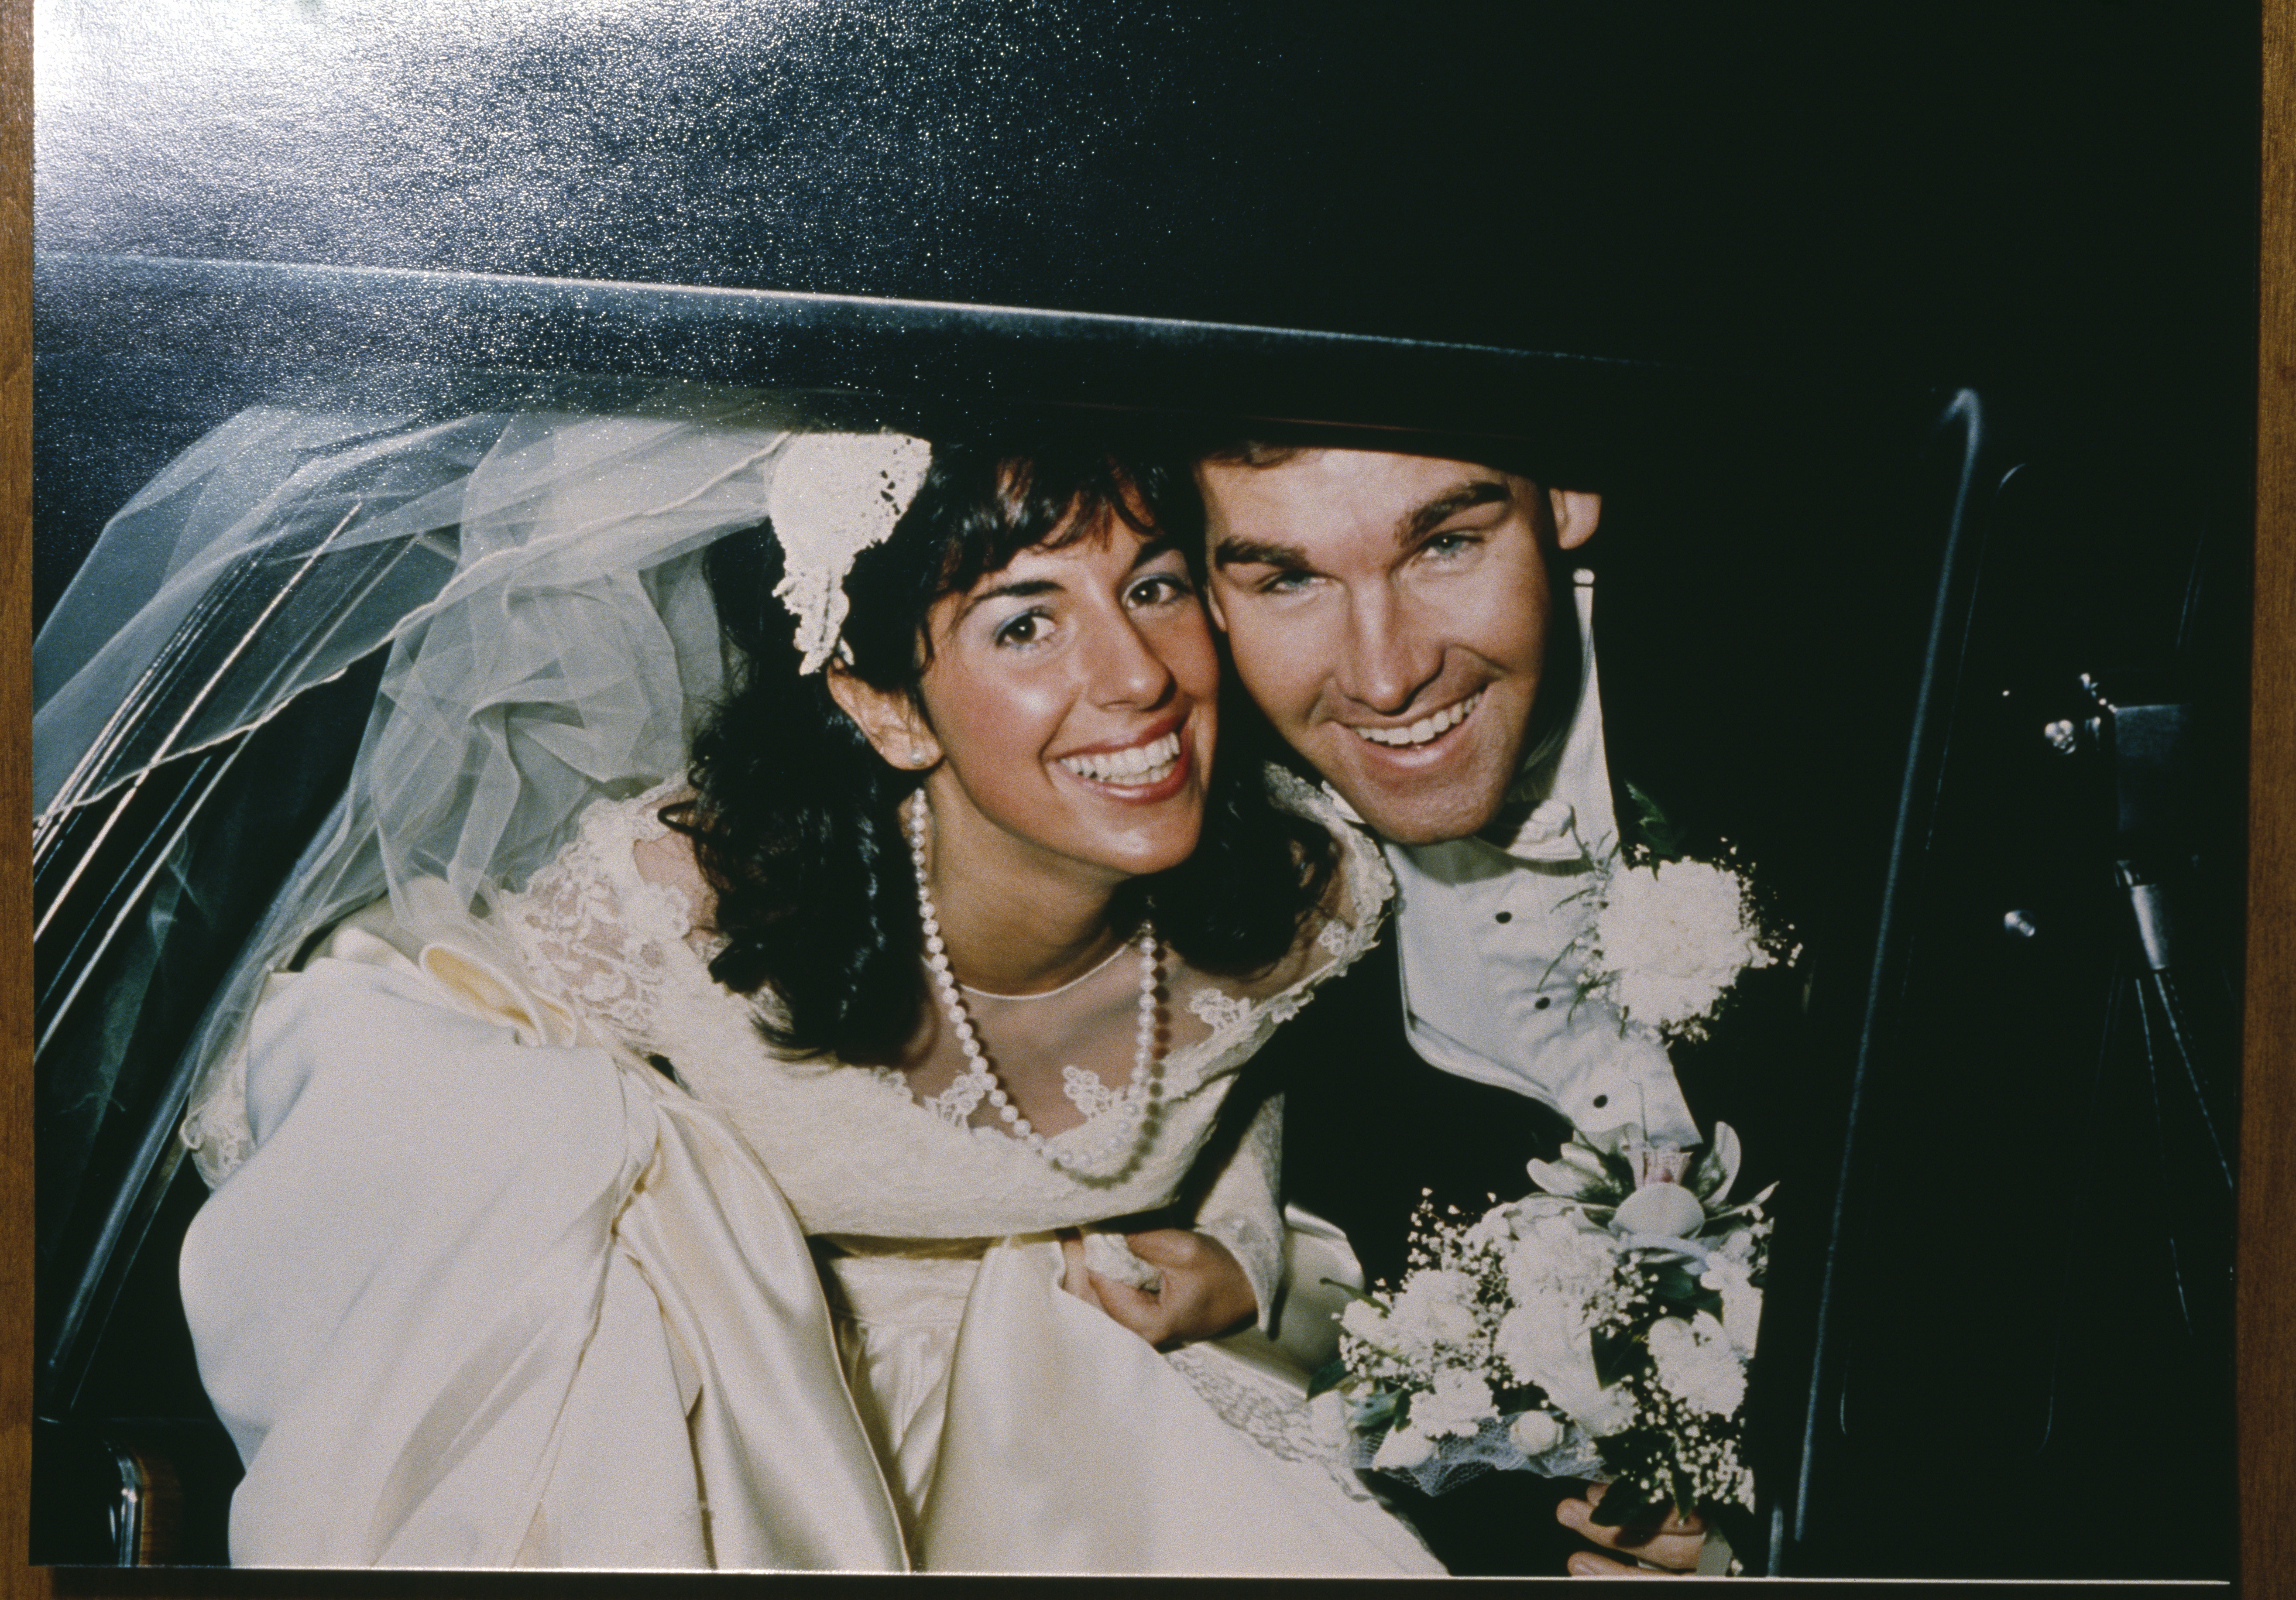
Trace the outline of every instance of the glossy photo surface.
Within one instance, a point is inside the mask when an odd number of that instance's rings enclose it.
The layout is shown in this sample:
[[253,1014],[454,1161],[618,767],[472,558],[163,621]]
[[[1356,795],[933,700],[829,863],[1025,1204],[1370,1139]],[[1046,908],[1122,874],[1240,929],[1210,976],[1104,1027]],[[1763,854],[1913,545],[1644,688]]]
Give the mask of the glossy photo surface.
[[[1771,1186],[1758,1354],[1734,1391],[1751,1498],[1641,1546],[1653,1564],[1795,1577],[2228,1580],[2234,1557],[2233,1177],[2238,1155],[2256,101],[2243,29],[2146,5],[1912,9],[1797,20],[980,4],[56,4],[38,8],[35,402],[35,1564],[729,1567],[1144,1573],[1559,1575],[1586,1567],[1584,1478],[1362,1479],[1325,1402],[1348,1297],[1402,1282],[1421,1199],[1471,1216],[1545,1187],[1574,1128],[1729,1151],[1735,1201]],[[1638,1020],[1598,930],[1630,867],[1683,859],[1750,883],[1745,972],[1694,1025]],[[944,478],[865,482],[851,516],[886,520],[831,608],[762,532],[791,437],[923,440]],[[816,673],[778,633],[808,605],[849,632]],[[1661,1367],[1667,1333],[1594,1353],[1603,1384]],[[1026,484],[1047,462],[1095,486],[1038,518]]]

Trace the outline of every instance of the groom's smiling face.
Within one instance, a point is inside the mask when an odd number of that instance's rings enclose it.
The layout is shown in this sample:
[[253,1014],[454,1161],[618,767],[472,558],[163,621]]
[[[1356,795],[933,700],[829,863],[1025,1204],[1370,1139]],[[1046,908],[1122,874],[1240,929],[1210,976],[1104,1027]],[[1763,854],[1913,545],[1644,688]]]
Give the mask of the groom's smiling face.
[[1218,460],[1203,465],[1214,618],[1227,631],[1240,679],[1277,729],[1381,835],[1399,843],[1429,843],[1469,836],[1492,820],[1517,770],[1540,679],[1552,599],[1546,552],[1584,543],[1599,517],[1599,496],[1541,489],[1527,478],[1470,462],[1375,452],[1305,449],[1261,466]]

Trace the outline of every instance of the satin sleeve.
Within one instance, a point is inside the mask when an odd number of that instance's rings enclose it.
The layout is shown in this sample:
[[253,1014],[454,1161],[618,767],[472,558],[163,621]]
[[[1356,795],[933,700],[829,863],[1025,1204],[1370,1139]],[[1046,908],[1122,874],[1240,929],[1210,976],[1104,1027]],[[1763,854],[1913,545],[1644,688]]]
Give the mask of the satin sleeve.
[[1256,1295],[1256,1325],[1262,1333],[1271,1332],[1278,1313],[1283,1267],[1284,1221],[1280,1206],[1282,1096],[1270,1096],[1257,1110],[1230,1158],[1205,1194],[1195,1220],[1197,1229],[1225,1245],[1241,1265]]

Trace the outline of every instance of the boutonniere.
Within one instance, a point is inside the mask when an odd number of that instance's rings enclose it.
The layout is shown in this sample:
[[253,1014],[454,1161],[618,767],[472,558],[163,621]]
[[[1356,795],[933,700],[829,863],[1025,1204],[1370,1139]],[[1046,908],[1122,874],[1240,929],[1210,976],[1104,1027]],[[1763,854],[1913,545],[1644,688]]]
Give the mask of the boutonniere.
[[1590,910],[1587,926],[1568,950],[1578,962],[1581,999],[1599,999],[1620,1013],[1622,1031],[1634,1028],[1665,1040],[1703,1039],[1717,1010],[1743,972],[1792,960],[1800,953],[1790,929],[1767,911],[1751,874],[1726,847],[1718,859],[1688,854],[1678,831],[1645,792],[1628,784],[1627,792],[1638,811],[1636,841],[1591,854],[1595,880],[1579,894]]

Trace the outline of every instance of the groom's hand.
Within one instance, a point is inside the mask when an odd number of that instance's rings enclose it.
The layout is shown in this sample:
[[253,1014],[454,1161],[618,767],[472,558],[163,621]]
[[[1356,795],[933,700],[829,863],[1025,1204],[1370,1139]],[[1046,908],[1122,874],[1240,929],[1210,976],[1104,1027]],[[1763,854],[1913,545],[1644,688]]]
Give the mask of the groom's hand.
[[[1628,1560],[1613,1559],[1588,1550],[1571,1555],[1567,1564],[1572,1577],[1659,1577],[1688,1575],[1697,1568],[1707,1533],[1702,1520],[1671,1512],[1655,1531],[1603,1526],[1593,1522],[1594,1507],[1601,1502],[1607,1485],[1590,1485],[1584,1498],[1564,1499],[1556,1508],[1557,1520],[1594,1542],[1626,1554]],[[1656,1571],[1634,1563],[1634,1557],[1664,1570]]]
[[1159,1348],[1220,1336],[1253,1318],[1259,1307],[1250,1280],[1227,1248],[1208,1234],[1167,1228],[1124,1236],[1133,1253],[1160,1270],[1162,1283],[1152,1293],[1088,1270],[1081,1238],[1062,1240],[1068,1267],[1064,1287],[1103,1310],[1111,1318]]

